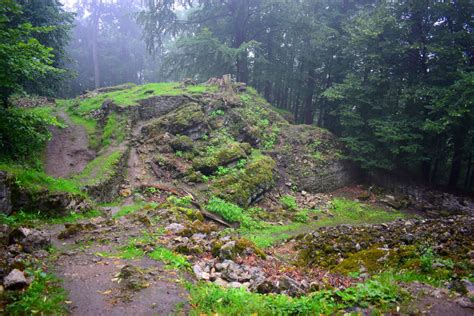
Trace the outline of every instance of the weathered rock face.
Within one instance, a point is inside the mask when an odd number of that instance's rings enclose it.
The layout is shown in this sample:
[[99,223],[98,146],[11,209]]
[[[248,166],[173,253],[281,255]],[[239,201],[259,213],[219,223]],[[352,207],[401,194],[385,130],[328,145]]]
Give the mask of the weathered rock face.
[[431,247],[437,254],[452,258],[469,260],[469,253],[474,247],[474,217],[468,216],[455,216],[448,218],[417,220],[400,220],[386,224],[372,225],[343,225],[332,227],[325,227],[303,237],[299,244],[301,261],[306,264],[327,267],[333,267],[352,254],[369,249],[378,250],[399,248],[403,246],[418,246]]
[[298,189],[313,192],[323,192],[339,188],[351,182],[353,174],[350,166],[341,157],[342,148],[333,135],[326,131],[310,126],[295,126],[288,123],[251,89],[235,90],[230,96],[225,92],[195,96],[155,97],[141,101],[139,106],[131,107],[130,112],[135,123],[140,122],[138,131],[133,136],[132,143],[141,161],[147,162],[149,168],[142,178],[147,179],[159,178],[168,181],[177,180],[192,183],[206,183],[208,188],[207,192],[245,207],[260,200],[271,188],[291,181]]
[[9,187],[7,183],[7,173],[3,171],[0,171],[0,214],[3,214],[8,215],[12,212],[13,204],[12,206],[11,196],[11,192]]
[[88,201],[82,196],[77,195],[65,192],[50,192],[46,190],[39,192],[31,192],[13,185],[10,187],[11,191],[12,210],[18,210],[22,209],[39,211],[45,214],[60,215],[67,215],[73,212],[80,213],[90,209],[91,207]]
[[291,125],[282,130],[281,143],[276,149],[276,158],[278,163],[288,176],[291,183],[297,186],[298,189],[314,193],[331,191],[347,185],[353,182],[357,173],[354,167],[348,162],[342,159],[343,148],[334,135],[327,131],[315,127],[302,125]]

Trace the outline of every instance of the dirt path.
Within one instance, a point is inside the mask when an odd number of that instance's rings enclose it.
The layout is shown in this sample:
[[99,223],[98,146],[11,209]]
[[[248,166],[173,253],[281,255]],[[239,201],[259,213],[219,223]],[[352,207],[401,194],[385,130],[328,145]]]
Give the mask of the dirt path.
[[62,120],[69,126],[63,129],[55,127],[51,129],[52,135],[52,140],[48,143],[46,151],[45,168],[47,174],[56,177],[66,177],[82,171],[89,161],[95,157],[95,153],[88,148],[88,136],[84,127],[73,124],[69,117],[65,112],[61,111],[58,116]]
[[[104,255],[108,253],[114,253],[119,248],[127,245],[130,238],[139,236],[144,226],[124,220],[111,225],[105,225],[106,219],[91,220],[96,229],[86,230],[70,238],[59,240],[57,234],[65,228],[60,224],[50,229],[52,242],[61,254],[55,262],[54,273],[63,280],[63,286],[68,293],[69,314],[80,316],[113,315],[183,315],[187,309],[187,293],[180,283],[182,278],[177,271],[166,269],[163,264],[146,257],[133,260]],[[128,285],[126,279],[122,279],[121,274],[122,268],[130,266],[137,270],[145,285],[139,288],[133,288]]]

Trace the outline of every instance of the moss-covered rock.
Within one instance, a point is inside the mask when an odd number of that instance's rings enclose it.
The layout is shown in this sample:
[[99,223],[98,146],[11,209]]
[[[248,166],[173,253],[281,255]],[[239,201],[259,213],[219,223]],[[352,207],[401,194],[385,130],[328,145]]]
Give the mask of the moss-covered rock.
[[189,137],[185,135],[178,135],[177,137],[172,140],[170,144],[174,151],[179,151],[186,152],[191,151],[194,149],[194,145],[192,139]]
[[216,171],[219,166],[225,166],[240,159],[247,157],[247,156],[251,149],[250,145],[246,143],[241,143],[233,142],[235,143],[227,144],[218,148],[212,153],[208,155],[197,158],[193,163],[193,168],[198,171],[199,171],[205,175],[210,175]]
[[[421,249],[430,248],[435,251],[436,255],[458,261],[469,260],[468,254],[474,245],[473,232],[474,218],[469,216],[454,216],[456,217],[425,220],[400,220],[386,224],[372,225],[343,225],[332,227],[325,227],[305,236],[300,242],[300,262],[305,265],[314,265],[331,268],[336,268],[342,272],[350,271],[362,263],[368,269],[378,270],[381,258],[386,256],[385,263],[405,268],[416,268],[420,263],[418,259]],[[379,248],[390,249],[390,252],[383,253]]]
[[252,160],[248,162],[244,169],[237,173],[226,175],[214,183],[212,189],[214,194],[228,201],[230,201],[243,207],[247,207],[252,203],[256,201],[275,184],[275,175],[276,163],[271,157],[262,155],[254,156]]
[[187,135],[194,138],[194,133],[199,130],[205,130],[207,126],[207,121],[205,113],[204,113],[201,105],[195,102],[186,104],[171,112],[163,116],[155,122],[153,127],[161,131],[166,131],[176,135],[179,134]]

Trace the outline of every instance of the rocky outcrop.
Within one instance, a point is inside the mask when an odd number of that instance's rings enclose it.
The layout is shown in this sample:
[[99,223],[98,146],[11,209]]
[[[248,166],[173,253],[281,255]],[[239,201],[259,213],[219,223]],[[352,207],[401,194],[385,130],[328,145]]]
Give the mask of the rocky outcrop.
[[299,189],[313,193],[322,192],[328,192],[350,184],[354,181],[357,175],[357,171],[354,166],[343,158],[344,149],[334,135],[325,130],[311,126],[299,125],[290,125],[282,129],[281,141],[273,154],[277,161],[279,166],[289,178],[288,180]]
[[327,267],[333,267],[352,254],[370,249],[383,256],[383,249],[398,249],[404,246],[416,246],[429,247],[439,255],[460,260],[470,260],[469,254],[474,248],[474,217],[468,216],[455,216],[448,218],[429,219],[419,220],[399,220],[391,223],[372,225],[344,225],[321,228],[310,234],[303,236],[299,244],[301,262],[308,265]]

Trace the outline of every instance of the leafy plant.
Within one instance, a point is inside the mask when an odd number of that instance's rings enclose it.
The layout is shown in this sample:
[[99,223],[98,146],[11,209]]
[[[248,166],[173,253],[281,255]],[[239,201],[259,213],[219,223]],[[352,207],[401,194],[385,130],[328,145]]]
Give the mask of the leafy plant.
[[241,208],[233,203],[227,202],[223,200],[216,197],[211,198],[206,206],[206,209],[211,212],[217,214],[221,216],[226,220],[232,223],[240,222],[241,226],[248,229],[261,227],[261,223],[260,223],[254,219]]
[[215,118],[220,116],[224,116],[225,114],[225,112],[223,110],[219,109],[217,110],[215,110],[210,113],[210,118]]
[[285,195],[280,198],[280,202],[285,209],[292,211],[294,211],[298,209],[298,206],[295,197],[294,197],[290,195]]
[[309,217],[308,212],[307,210],[301,210],[303,211],[299,211],[294,215],[293,220],[293,221],[301,223],[307,223],[309,221]]
[[34,278],[32,284],[23,292],[8,292],[8,299],[10,302],[6,308],[6,313],[9,315],[31,315],[35,314],[44,315],[61,315],[66,313],[66,309],[64,303],[67,297],[65,291],[60,286],[60,281],[55,276],[46,273],[41,270],[31,272]]

